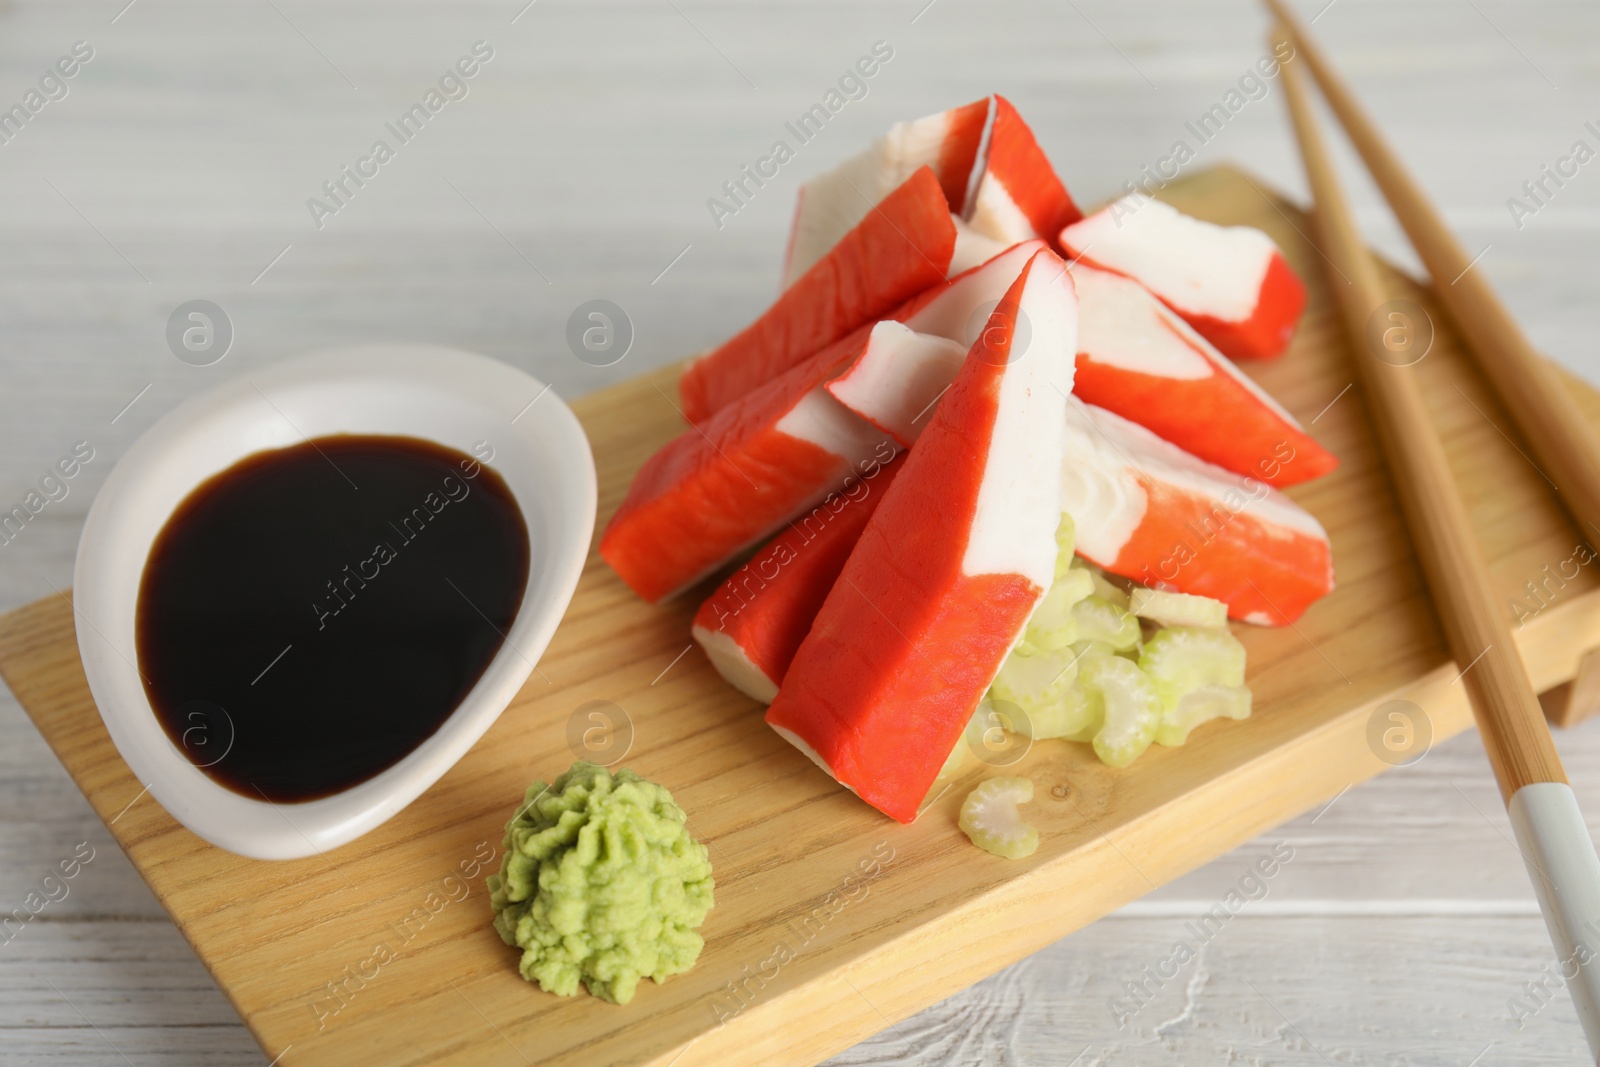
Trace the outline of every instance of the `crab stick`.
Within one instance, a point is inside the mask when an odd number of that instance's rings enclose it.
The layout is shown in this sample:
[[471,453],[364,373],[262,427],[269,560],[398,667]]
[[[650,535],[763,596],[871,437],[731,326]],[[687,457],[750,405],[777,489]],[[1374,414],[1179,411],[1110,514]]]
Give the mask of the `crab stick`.
[[957,229],[934,173],[927,167],[919,169],[871,210],[751,325],[686,368],[679,385],[683,414],[696,424],[864,324],[879,319],[910,298],[947,279],[957,250]]
[[847,365],[866,343],[868,330],[858,330],[675,438],[643,464],[601,538],[599,553],[637,594],[653,603],[665,600],[712,573],[743,551],[769,537],[788,520],[835,491],[860,464],[894,455],[895,446],[886,436],[839,405],[820,386],[839,366]]
[[[873,328],[881,343],[866,347],[853,359],[840,365],[840,373],[823,386],[841,404],[894,438],[902,447],[909,447],[927,421],[934,403],[942,396],[963,364],[969,348],[994,323],[999,303],[1026,263],[1047,246],[1036,240],[1017,244],[982,266],[955,279],[944,289],[903,306],[892,321],[881,322]],[[1030,327],[1024,314],[1015,347],[1019,353],[1030,341]]]
[[1270,237],[1260,230],[1242,226],[1224,227],[1187,216],[1168,205],[1139,194],[1133,194],[1060,231],[1060,245],[1070,257],[1138,280],[1229,358],[1271,358],[1281,354],[1289,344],[1306,301],[1306,290]]
[[1074,393],[1083,400],[1133,421],[1207,462],[1282,487],[1324,475],[1337,467],[1337,459],[1307,434],[1294,417],[1136,281],[1080,263],[1071,266],[1080,299],[1080,327]]
[[691,632],[721,676],[736,688],[765,705],[773,700],[798,648],[866,525],[904,461],[903,455],[887,463],[873,462],[858,474],[847,477],[844,486],[803,515],[791,520],[773,540],[725,581],[696,613]]
[[1313,602],[1333,589],[1332,555],[1327,535],[1315,518],[1264,482],[1205,463],[1133,422],[1073,397],[1067,401],[1067,438],[1060,478],[1062,511],[1074,518],[1077,553],[1107,570],[1146,585],[1212,598],[1226,603],[1230,617],[1262,625],[1292,624]]
[[972,230],[1007,244],[1039,237],[1053,241],[1065,226],[1078,222],[1083,216],[1038,144],[1032,132],[1013,105],[1001,95],[993,96],[993,112],[983,169],[965,217]]
[[[833,491],[867,458],[895,448],[891,438],[839,404],[825,389],[826,383],[873,349],[873,327],[865,325],[683,432],[643,465],[601,539],[600,553],[632,589],[651,602],[663,600],[710,574]],[[1017,246],[986,263],[921,294],[894,311],[891,321],[903,321],[914,333],[949,339],[974,336],[990,306],[1000,299],[1042,241]]]
[[900,323],[883,321],[873,328],[882,343],[867,348],[844,372],[824,385],[828,392],[845,407],[894,438],[903,447],[910,447],[928,424],[935,404],[946,393],[966,360],[967,350],[957,342],[921,334]]
[[[1038,475],[1062,462],[1062,398],[1071,388],[1077,304],[1065,265],[1049,251],[1035,253],[1005,295],[876,511],[802,644],[765,718],[777,731],[860,797],[902,823],[911,821],[972,714],[1053,578],[1060,507],[1058,479]],[[1024,353],[1011,352],[1016,322],[1026,317],[1033,339]]]
[[950,210],[970,232],[1006,246],[1038,237],[1053,242],[1063,227],[1083,217],[1016,108],[999,95],[913,121],[898,124],[870,148],[801,186],[784,271],[785,286],[792,284],[883,197],[920,166],[929,166],[938,178]]
[[784,287],[791,286],[870,213],[870,209],[922,167],[930,168],[943,192],[947,211],[963,214],[968,186],[987,123],[990,104],[987,99],[894,126],[866,150],[828,172],[809,179],[800,187],[785,260]]

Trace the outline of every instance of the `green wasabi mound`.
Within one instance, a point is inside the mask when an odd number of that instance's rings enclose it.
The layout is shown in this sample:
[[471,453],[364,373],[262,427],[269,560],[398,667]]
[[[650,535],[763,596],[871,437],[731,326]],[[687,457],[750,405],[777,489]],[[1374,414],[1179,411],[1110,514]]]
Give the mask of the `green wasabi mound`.
[[714,882],[707,849],[690,835],[684,814],[666,789],[624,769],[617,772],[579,761],[550,785],[537,781],[528,788],[523,805],[506,826],[501,872],[488,878],[495,928],[506,943],[522,949],[519,972],[547,992],[568,996],[576,994],[581,980],[591,994],[616,1004],[628,1004],[643,977],[659,982],[692,968],[705,942],[697,930],[713,905]]

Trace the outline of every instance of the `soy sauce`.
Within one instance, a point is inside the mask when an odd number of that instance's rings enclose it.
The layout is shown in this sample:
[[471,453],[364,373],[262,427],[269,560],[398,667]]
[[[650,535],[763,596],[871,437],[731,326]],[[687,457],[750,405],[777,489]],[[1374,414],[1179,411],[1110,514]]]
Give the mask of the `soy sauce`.
[[530,542],[523,516],[504,480],[477,458],[423,439],[340,434],[249,456],[198,486],[175,510],[153,544],[141,581],[136,612],[137,660],[151,704],[171,741],[213,780],[243,795],[279,802],[306,801],[343,791],[394,765],[438,730],[471,689],[505,641],[529,580]]

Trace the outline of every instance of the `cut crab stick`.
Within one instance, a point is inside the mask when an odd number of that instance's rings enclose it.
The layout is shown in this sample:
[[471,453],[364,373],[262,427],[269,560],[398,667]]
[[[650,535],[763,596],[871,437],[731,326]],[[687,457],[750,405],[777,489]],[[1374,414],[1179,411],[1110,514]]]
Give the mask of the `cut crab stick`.
[[952,222],[956,230],[956,243],[947,272],[948,277],[954,277],[985,262],[1020,242],[997,240],[978,232],[958,217],[952,215]]
[[797,650],[865,527],[903,463],[903,455],[886,464],[873,463],[858,475],[848,476],[843,488],[791,522],[749,562],[734,572],[698,610],[691,631],[721,677],[760,703],[771,703]]
[[975,231],[1008,244],[1039,237],[1053,241],[1063,228],[1084,217],[1038,145],[1033,133],[1010,102],[998,94],[993,98],[993,115],[983,170],[965,217]]
[[785,260],[784,286],[792,285],[869,213],[870,209],[921,167],[928,166],[937,178],[949,210],[961,215],[988,117],[990,100],[986,99],[910,122],[898,123],[868,149],[830,171],[809,180],[800,187]]
[[1314,517],[1265,483],[1207,464],[1136,424],[1071,396],[1067,403],[1067,441],[1061,473],[1061,508],[1075,520],[1077,553],[1111,572],[1146,585],[1221,600],[1233,618],[1264,625],[1291,624],[1316,600],[1333,589],[1332,552],[1326,533]]
[[[886,435],[841,406],[823,386],[871,349],[872,327],[862,327],[682,433],[643,465],[601,540],[600,553],[635,591],[651,602],[665,599],[719,568],[743,550],[773,535],[780,526],[834,490],[868,455],[888,459],[896,447]],[[1000,299],[1042,242],[1020,245],[906,303],[890,317],[918,333],[954,339],[972,337],[991,303]]]
[[865,323],[879,319],[910,298],[947,278],[957,247],[957,230],[938,182],[930,168],[920,168],[872,210],[750,326],[685,369],[679,386],[683,412],[695,424]]
[[929,423],[934,406],[955,379],[967,357],[967,349],[953,340],[918,333],[898,322],[881,322],[874,327],[873,335],[880,343],[868,346],[843,374],[824,385],[831,395],[847,408],[894,438],[903,447],[909,447]]
[[1080,262],[1071,266],[1080,301],[1080,327],[1074,393],[1086,402],[1131,419],[1203,460],[1281,488],[1327,474],[1337,466],[1336,458],[1308,435],[1287,411],[1136,281]]
[[[1307,434],[1289,414],[1135,281],[1079,263],[1071,267],[1079,298],[1079,324],[1074,391],[1081,399],[1126,417],[1209,462],[1274,485],[1289,485],[1325,474],[1337,465],[1336,459]],[[902,447],[910,447],[959,368],[961,355],[919,336],[872,346],[824,387],[844,406],[894,437]]]
[[784,272],[785,286],[793,283],[882,197],[922,164],[934,169],[950,208],[973,232],[1006,246],[1038,237],[1053,242],[1063,227],[1083,217],[1016,108],[1004,97],[997,96],[897,126],[867,150],[801,186]]
[[[866,347],[824,386],[832,396],[851,411],[892,436],[903,447],[909,447],[929,421],[934,402],[944,393],[963,364],[969,347],[995,320],[1000,301],[1024,267],[1046,244],[1036,240],[1014,246],[982,266],[957,278],[944,289],[902,307],[893,322],[880,322],[874,329],[881,343]],[[1024,314],[1021,345],[1030,343],[1031,331]],[[904,332],[890,329],[903,323]]]
[[965,347],[975,342],[988,317],[997,307],[1028,262],[1047,245],[1041,241],[1033,241],[1012,246],[992,258],[907,302],[885,318],[903,323],[914,331],[958,341]]
[[1168,205],[1139,194],[1133,194],[1060,231],[1060,245],[1070,257],[1137,279],[1229,358],[1272,358],[1286,350],[1306,301],[1306,290],[1270,237],[1260,230],[1242,226],[1224,227],[1187,216]]
[[784,523],[842,486],[844,479],[864,463],[891,459],[897,448],[886,436],[842,407],[820,386],[865,346],[869,332],[863,328],[680,434],[643,464],[600,540],[600,554],[635,592],[652,603],[667,599],[715,571],[744,550],[771,536]]
[[[890,490],[870,519],[767,712],[767,722],[859,797],[901,822],[910,821],[1054,575],[1060,505],[1058,479],[1037,476],[1062,461],[1062,396],[1070,390],[1077,307],[1070,277],[1059,258],[1044,250],[1032,258],[999,304],[992,327],[981,335]],[[1019,317],[1031,323],[1032,343],[1013,359],[1010,347]]]

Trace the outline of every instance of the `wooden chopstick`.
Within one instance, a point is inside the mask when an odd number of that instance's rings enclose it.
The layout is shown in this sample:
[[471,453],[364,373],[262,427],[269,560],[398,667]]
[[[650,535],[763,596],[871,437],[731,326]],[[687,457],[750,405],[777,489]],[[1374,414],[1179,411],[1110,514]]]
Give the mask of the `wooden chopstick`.
[[1550,363],[1533,347],[1476,264],[1483,252],[1471,256],[1449,229],[1423,189],[1408,172],[1298,16],[1281,0],[1265,0],[1315,79],[1329,105],[1362,158],[1433,279],[1435,293],[1458,328],[1459,335],[1529,443],[1543,473],[1559,493],[1585,541],[1600,536],[1600,440],[1557,377]]
[[1509,621],[1489,593],[1492,586],[1439,438],[1435,433],[1412,366],[1393,366],[1368,349],[1367,324],[1372,313],[1392,298],[1356,229],[1312,115],[1296,59],[1282,65],[1286,97],[1314,197],[1313,213],[1324,254],[1352,284],[1330,284],[1344,319],[1358,378],[1363,387],[1453,656],[1461,668],[1474,664],[1462,678],[1476,698],[1486,745],[1505,799],[1532,782],[1567,781],[1543,715],[1510,634]]
[[1491,595],[1491,583],[1440,440],[1431,423],[1413,365],[1395,365],[1368,348],[1368,320],[1390,298],[1373,259],[1361,241],[1322,140],[1297,58],[1281,64],[1285,94],[1314,199],[1313,215],[1324,255],[1351,283],[1331,285],[1343,315],[1353,358],[1451,654],[1458,665],[1524,858],[1566,975],[1569,959],[1578,964],[1576,977],[1567,981],[1593,1054],[1600,1056],[1600,961],[1588,947],[1600,932],[1600,864],[1505,617]]

